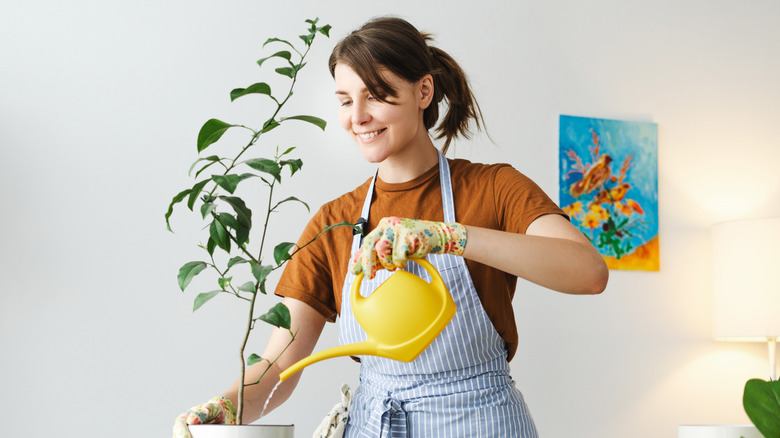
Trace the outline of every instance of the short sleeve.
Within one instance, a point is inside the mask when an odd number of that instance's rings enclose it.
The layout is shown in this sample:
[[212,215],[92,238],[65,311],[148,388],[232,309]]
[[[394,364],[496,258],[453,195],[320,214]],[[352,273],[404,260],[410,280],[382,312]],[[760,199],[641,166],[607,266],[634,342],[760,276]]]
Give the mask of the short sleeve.
[[494,193],[498,219],[502,230],[524,234],[531,223],[539,217],[548,214],[559,214],[568,218],[565,214],[538,185],[522,173],[510,166],[503,166],[498,170],[494,183]]

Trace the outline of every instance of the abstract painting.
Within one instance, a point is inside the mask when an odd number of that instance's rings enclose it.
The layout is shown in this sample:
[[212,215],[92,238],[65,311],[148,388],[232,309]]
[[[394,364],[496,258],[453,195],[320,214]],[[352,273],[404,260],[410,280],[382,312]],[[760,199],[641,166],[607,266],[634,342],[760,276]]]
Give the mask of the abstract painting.
[[561,115],[559,126],[559,167],[560,205],[572,221],[599,251],[611,269],[659,271],[658,202],[657,125],[653,123],[611,120]]

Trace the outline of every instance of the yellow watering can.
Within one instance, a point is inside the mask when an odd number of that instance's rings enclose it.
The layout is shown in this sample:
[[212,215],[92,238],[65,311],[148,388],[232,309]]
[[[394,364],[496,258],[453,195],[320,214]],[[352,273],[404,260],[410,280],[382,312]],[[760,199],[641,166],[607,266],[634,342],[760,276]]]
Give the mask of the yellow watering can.
[[305,367],[319,361],[339,356],[374,355],[409,363],[422,353],[442,331],[456,313],[456,306],[440,275],[426,259],[411,259],[423,267],[430,275],[432,279],[430,283],[406,271],[399,270],[382,283],[369,297],[363,297],[359,292],[363,277],[363,273],[358,274],[353,282],[350,295],[352,310],[356,319],[367,335],[366,341],[331,348],[304,358],[281,373],[279,380],[283,381]]

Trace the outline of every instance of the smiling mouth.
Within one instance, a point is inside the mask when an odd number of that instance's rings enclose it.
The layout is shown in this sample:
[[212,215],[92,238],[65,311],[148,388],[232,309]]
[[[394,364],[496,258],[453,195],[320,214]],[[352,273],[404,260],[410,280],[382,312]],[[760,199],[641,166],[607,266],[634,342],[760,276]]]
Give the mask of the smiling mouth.
[[362,133],[356,133],[359,137],[366,140],[370,139],[383,132],[387,129],[385,128],[382,129],[370,132]]

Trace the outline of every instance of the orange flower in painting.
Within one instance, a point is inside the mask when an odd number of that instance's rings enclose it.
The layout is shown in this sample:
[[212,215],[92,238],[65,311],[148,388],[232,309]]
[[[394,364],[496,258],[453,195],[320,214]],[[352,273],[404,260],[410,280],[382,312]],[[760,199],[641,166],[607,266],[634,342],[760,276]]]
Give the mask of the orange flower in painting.
[[592,212],[588,214],[594,214],[596,218],[598,218],[599,221],[603,220],[607,220],[609,216],[609,212],[604,208],[600,205],[592,205],[590,208],[590,212]]
[[574,203],[562,208],[563,211],[571,218],[579,218],[584,212],[582,202],[578,201]]
[[592,230],[599,226],[601,219],[600,215],[594,211],[590,211],[585,217],[583,224],[588,228]]
[[627,199],[626,202],[631,209],[640,214],[644,214],[645,213],[640,204],[632,199]]
[[619,211],[625,215],[627,216],[631,216],[634,212],[634,211],[630,206],[625,203],[617,203],[616,205]]

